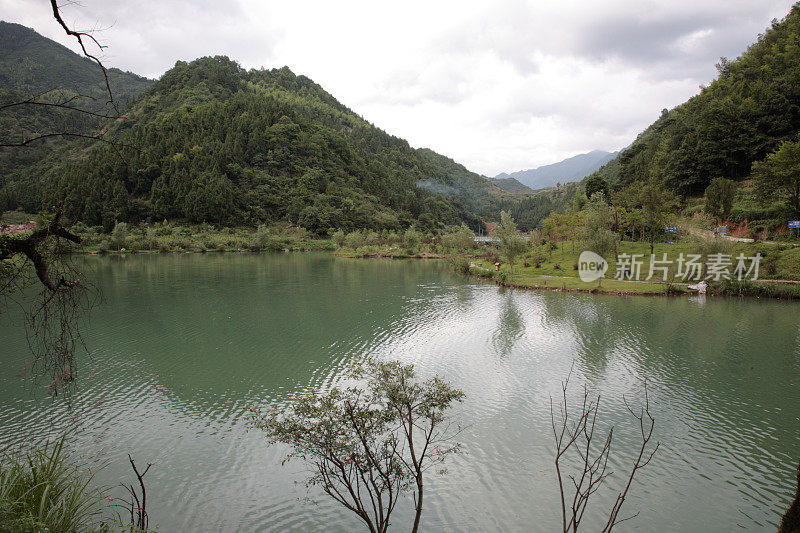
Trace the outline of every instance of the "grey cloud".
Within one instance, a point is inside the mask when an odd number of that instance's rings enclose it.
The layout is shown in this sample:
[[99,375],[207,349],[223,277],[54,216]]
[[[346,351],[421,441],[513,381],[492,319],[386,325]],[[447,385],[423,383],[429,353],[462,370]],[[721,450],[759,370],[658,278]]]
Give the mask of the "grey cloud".
[[443,54],[452,53],[473,56],[477,53],[490,52],[502,61],[511,65],[518,74],[525,76],[539,73],[539,65],[535,54],[542,49],[538,40],[534,13],[530,5],[520,2],[510,2],[499,8],[483,13],[464,26],[440,36],[433,42],[433,48]]
[[[692,78],[702,81],[709,81],[708,76],[714,74],[713,65],[720,56],[738,57],[764,28],[750,17],[733,14],[726,16],[722,9],[720,12],[689,16],[679,13],[670,14],[660,19],[607,19],[577,30],[572,53],[596,61],[613,59],[647,72],[650,77],[679,79]],[[694,36],[698,36],[689,46],[681,46],[681,42]]]
[[[571,13],[565,6],[565,13],[559,17],[539,14],[535,2],[503,2],[437,40],[436,45],[443,50],[465,54],[488,51],[514,66],[520,75],[535,74],[538,70],[537,54],[577,57],[596,62],[613,60],[622,65],[645,70],[649,76],[660,78],[667,76],[676,79],[703,78],[714,72],[713,65],[720,55],[737,57],[770,22],[764,16],[764,12],[787,13],[792,2],[788,0],[774,0],[764,3],[741,3],[715,0],[705,2],[702,9],[686,9],[686,3],[658,4],[660,11],[653,14],[653,3],[592,2],[593,8]],[[682,40],[700,32],[708,34],[686,50],[679,46]]]
[[637,66],[647,66],[654,62],[671,61],[676,54],[675,45],[680,39],[699,31],[711,29],[713,21],[706,18],[689,17],[679,14],[668,19],[646,20],[612,18],[577,30],[573,47],[573,53],[594,59],[620,58]]
[[459,104],[470,96],[464,88],[469,82],[472,73],[462,58],[442,55],[426,61],[421,61],[415,66],[401,70],[380,83],[375,94],[361,102],[370,104],[381,102],[390,102],[397,105],[416,105],[422,102],[432,102],[441,104],[454,105]]
[[282,35],[273,27],[263,28],[255,27],[247,14],[237,2],[221,2],[209,0],[129,1],[114,0],[88,3],[75,7],[67,6],[64,11],[65,17],[79,27],[88,24],[101,29],[97,36],[110,47],[105,51],[108,64],[155,78],[173,66],[176,60],[190,60],[203,55],[228,55],[233,59],[252,66],[260,65]]

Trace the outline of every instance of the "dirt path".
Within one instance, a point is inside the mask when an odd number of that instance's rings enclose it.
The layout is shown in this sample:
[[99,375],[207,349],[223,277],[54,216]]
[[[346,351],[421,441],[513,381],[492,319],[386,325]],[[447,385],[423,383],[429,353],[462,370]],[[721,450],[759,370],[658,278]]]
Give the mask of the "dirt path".
[[[709,230],[705,230],[689,226],[685,226],[685,229],[692,235],[703,238],[709,240],[715,238],[713,231]],[[726,235],[719,235],[724,239],[736,242],[754,242],[754,239],[750,238],[745,238],[737,237]],[[771,244],[779,244],[774,242],[768,241],[759,241]]]
[[[705,239],[710,240],[715,237],[713,232],[709,230],[704,230],[686,225],[682,226],[691,234]],[[800,284],[800,281],[795,280],[773,279],[759,279],[758,282],[763,283],[799,284]],[[725,235],[720,235],[725,239],[736,242],[755,242],[754,239],[742,238]],[[783,245],[800,246],[800,244],[795,243],[791,243],[771,241],[758,241],[761,243],[776,245]]]
[[[683,227],[692,235],[709,240],[715,238],[713,231],[701,229],[685,225]],[[726,235],[719,235],[723,238],[735,242],[755,242],[755,240],[751,238],[745,238]],[[762,241],[757,242],[774,245],[781,245],[800,246],[800,244],[788,242],[766,241]]]

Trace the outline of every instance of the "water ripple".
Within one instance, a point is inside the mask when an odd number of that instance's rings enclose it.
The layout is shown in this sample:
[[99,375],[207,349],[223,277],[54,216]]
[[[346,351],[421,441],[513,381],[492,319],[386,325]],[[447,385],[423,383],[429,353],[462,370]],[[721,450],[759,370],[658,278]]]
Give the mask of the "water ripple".
[[[97,481],[114,485],[129,476],[125,453],[155,464],[147,478],[154,496],[151,513],[162,530],[258,530],[349,531],[360,527],[357,521],[315,489],[306,489],[302,464],[279,464],[288,450],[267,444],[262,434],[245,431],[245,407],[283,405],[299,394],[343,384],[349,367],[365,355],[414,363],[423,377],[439,374],[467,393],[467,400],[454,411],[464,451],[449,462],[447,476],[431,476],[423,524],[427,531],[551,531],[558,527],[550,400],[572,367],[575,394],[583,383],[601,397],[600,432],[615,427],[609,487],[595,496],[598,509],[608,509],[637,449],[637,431],[622,399],[641,406],[646,380],[661,448],[653,463],[640,473],[625,509],[642,513],[623,530],[727,531],[734,529],[773,529],[793,487],[793,466],[800,455],[797,420],[800,401],[800,334],[787,305],[777,302],[710,300],[703,305],[678,299],[621,298],[508,290],[463,280],[435,262],[341,260],[315,254],[231,255],[89,258],[106,299],[86,338],[93,353],[82,362],[80,387],[70,406],[20,382],[12,371],[0,376],[0,448],[8,449],[76,425],[78,431],[71,450],[88,463],[107,462]],[[6,368],[21,368],[26,351],[18,328],[0,329],[5,342],[0,355]],[[397,508],[394,524],[406,523],[411,517],[412,502],[404,499]],[[586,530],[598,528],[602,513],[586,517]]]

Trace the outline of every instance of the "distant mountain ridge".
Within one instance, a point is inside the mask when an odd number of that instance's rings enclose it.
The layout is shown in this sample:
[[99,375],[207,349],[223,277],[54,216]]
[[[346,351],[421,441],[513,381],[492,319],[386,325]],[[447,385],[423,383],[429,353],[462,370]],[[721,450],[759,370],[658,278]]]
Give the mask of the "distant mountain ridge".
[[507,193],[514,194],[529,194],[535,192],[531,188],[525,185],[513,177],[508,177],[504,178],[488,178],[492,185]]
[[504,179],[513,178],[531,189],[539,189],[553,187],[560,183],[562,184],[581,180],[618,156],[620,152],[611,152],[595,150],[590,152],[578,155],[553,164],[546,165],[531,169],[509,173],[499,173],[494,179]]

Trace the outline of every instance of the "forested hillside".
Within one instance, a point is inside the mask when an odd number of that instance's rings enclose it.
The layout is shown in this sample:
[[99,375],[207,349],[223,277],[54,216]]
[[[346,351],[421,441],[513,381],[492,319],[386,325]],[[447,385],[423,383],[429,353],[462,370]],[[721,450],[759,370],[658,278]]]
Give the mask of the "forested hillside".
[[107,139],[113,143],[76,143],[71,150],[54,154],[50,159],[4,186],[1,197],[5,208],[20,206],[31,212],[51,205],[63,205],[66,212],[89,224],[112,227],[114,222],[171,219],[234,225],[286,220],[322,234],[334,228],[402,229],[413,223],[425,231],[464,221],[477,229],[482,223],[476,213],[493,211],[488,180],[429,150],[417,150],[361,119],[307,77],[294,75],[288,68],[246,71],[226,57],[206,57],[189,63],[179,62],[130,107],[123,117],[108,125]]
[[503,191],[513,194],[529,194],[533,192],[533,189],[523,184],[513,177],[506,178],[490,178],[491,184]]
[[520,230],[525,231],[531,231],[541,227],[544,220],[553,212],[563,212],[572,207],[575,197],[579,190],[579,183],[570,183],[557,187],[539,190],[516,201],[509,201],[502,205],[502,209],[507,211],[515,220]]
[[[40,102],[69,101],[70,106],[101,115],[112,115],[116,113],[114,106],[110,105],[104,76],[97,64],[42,36],[22,25],[0,21],[0,106],[23,101],[33,97]],[[18,143],[39,135],[68,132],[85,134],[97,128],[104,120],[96,115],[53,107],[22,105],[2,109],[0,113],[0,143]],[[68,139],[62,136],[55,136],[20,149],[0,149],[0,187],[6,182],[15,180],[20,171],[24,172],[50,152],[68,143]],[[151,85],[152,81],[134,74],[111,68],[107,72],[117,108],[123,108]]]
[[[319,234],[363,228],[401,230],[413,224],[425,232],[464,222],[478,230],[482,219],[497,220],[501,208],[511,213],[523,229],[535,229],[551,211],[562,211],[572,205],[577,187],[557,188],[526,197],[516,194],[528,192],[516,182],[493,182],[428,149],[416,149],[367,122],[305,76],[297,76],[287,68],[246,71],[224,56],[179,63],[156,82],[111,69],[112,87],[120,104],[133,101],[121,117],[105,124],[107,142],[42,142],[25,149],[0,154],[0,210],[19,208],[32,212],[60,205],[73,218],[109,229],[117,222],[176,220],[231,225],[250,225],[281,221],[299,225]],[[754,165],[776,151],[783,142],[797,140],[800,129],[800,9],[796,5],[783,21],[776,21],[739,59],[719,61],[719,78],[686,103],[667,111],[628,148],[587,179],[594,189],[610,193],[610,200],[631,209],[643,209],[642,184],[663,193],[664,203],[688,210],[700,207],[684,199],[703,196],[713,180],[725,178],[740,182],[754,176]],[[102,73],[89,61],[19,25],[0,23],[4,55],[0,60],[0,96],[4,101],[54,86],[102,96]],[[98,122],[52,110],[20,111],[0,113],[3,136],[18,136],[48,129],[95,128]],[[800,198],[771,198],[749,180],[736,193],[736,206],[717,215],[734,213],[737,220],[759,220],[758,228],[775,226],[782,205],[800,204]],[[765,179],[763,189],[792,190]]]
[[[33,95],[56,89],[62,89],[102,99],[106,96],[105,81],[101,70],[96,63],[87,58],[77,55],[67,48],[40,35],[31,29],[19,24],[0,21],[0,89]],[[152,81],[132,73],[109,67],[108,74],[115,98],[123,105],[137,96],[150,85]]]
[[632,146],[598,172],[615,189],[619,190],[635,182],[655,180],[668,189],[683,196],[701,196],[714,178],[740,180],[749,176],[754,162],[762,160],[784,141],[796,140],[800,125],[800,9],[796,4],[784,20],[776,22],[744,53],[736,60],[721,59],[718,65],[719,77],[687,102],[671,110],[664,110],[659,119],[639,136]]

